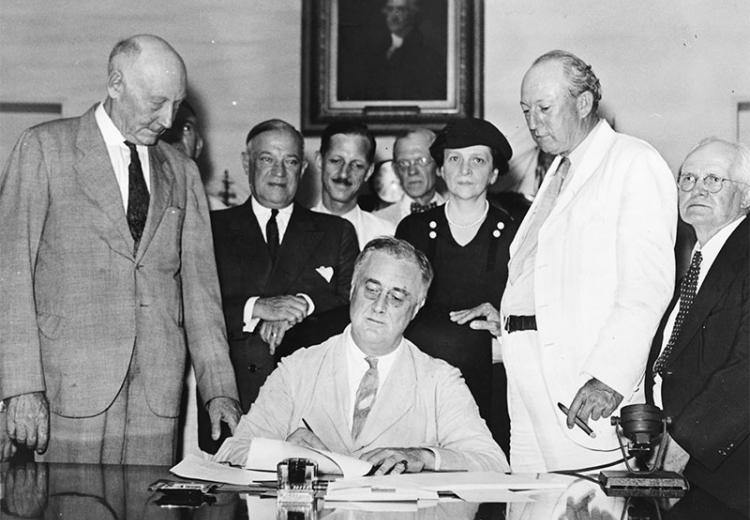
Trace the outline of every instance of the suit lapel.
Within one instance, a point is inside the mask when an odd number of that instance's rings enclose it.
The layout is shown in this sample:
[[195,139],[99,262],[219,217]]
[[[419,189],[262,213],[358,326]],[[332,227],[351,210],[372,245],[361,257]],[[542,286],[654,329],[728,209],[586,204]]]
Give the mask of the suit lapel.
[[312,219],[308,218],[309,211],[295,203],[287,228],[278,252],[277,260],[273,268],[266,290],[268,294],[285,294],[290,283],[297,279],[302,269],[317,266],[310,266],[308,261],[323,236],[323,232],[319,230]]
[[252,197],[248,199],[240,208],[239,218],[232,221],[229,226],[230,242],[236,251],[236,256],[243,260],[243,268],[253,273],[250,278],[253,282],[251,287],[247,288],[247,295],[265,295],[264,288],[268,283],[272,267],[270,256],[257,219],[252,209]]
[[750,245],[748,216],[734,231],[727,240],[709,270],[695,297],[693,305],[685,319],[684,326],[670,355],[670,359],[675,359],[680,351],[685,348],[699,331],[712,310],[728,291],[730,286],[739,274],[748,268],[748,249]]
[[563,188],[547,221],[551,221],[567,207],[586,183],[599,168],[607,153],[611,148],[611,143],[616,135],[606,121],[601,121],[591,132],[595,132],[584,153],[579,164],[571,164],[571,174],[567,182],[567,186],[563,185]]
[[332,362],[325,365],[333,367],[333,372],[318,380],[321,389],[320,402],[332,404],[323,407],[328,423],[328,429],[338,437],[341,444],[346,447],[349,453],[354,451],[354,444],[348,424],[349,424],[350,392],[348,377],[348,358],[345,344],[347,333],[339,335],[336,346],[327,354],[333,356]]
[[406,343],[398,359],[396,359],[388,376],[376,398],[375,403],[369,414],[355,446],[356,449],[370,445],[386,432],[407,413],[413,408],[416,383],[416,372],[415,363],[412,353]]
[[174,173],[171,166],[156,145],[149,148],[150,178],[150,191],[148,215],[140,245],[137,254],[138,258],[142,257],[149,245],[158,227],[165,212],[171,201],[172,187],[175,180]]
[[82,116],[80,128],[77,138],[78,157],[74,167],[80,181],[81,188],[94,204],[98,205],[116,230],[121,240],[114,241],[110,245],[114,250],[125,256],[132,258],[134,243],[128,225],[120,191],[112,166],[106,145],[97,125],[94,115],[95,106]]

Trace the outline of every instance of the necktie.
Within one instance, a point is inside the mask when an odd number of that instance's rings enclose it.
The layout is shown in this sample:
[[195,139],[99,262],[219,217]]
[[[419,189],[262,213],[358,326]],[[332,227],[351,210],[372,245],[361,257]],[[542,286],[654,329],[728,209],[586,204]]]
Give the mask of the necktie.
[[266,225],[266,237],[270,256],[273,261],[275,261],[280,244],[278,224],[276,218],[279,211],[278,209],[271,209],[271,216]]
[[666,363],[679,337],[680,331],[686,317],[692,305],[696,292],[698,279],[700,272],[700,266],[702,259],[702,252],[696,251],[693,257],[687,273],[680,285],[679,310],[674,323],[670,337],[666,346],[655,362],[653,369],[654,373],[661,375],[666,365]]
[[377,358],[367,356],[366,360],[369,365],[368,369],[363,376],[361,380],[357,391],[353,415],[352,430],[352,436],[355,440],[360,433],[363,427],[369,413],[374,403],[378,386],[378,381]]
[[130,152],[130,163],[128,167],[129,177],[128,204],[126,216],[131,233],[134,240],[134,253],[137,251],[146,221],[148,212],[149,201],[150,197],[143,173],[141,163],[137,151],[136,145],[128,141],[124,142]]
[[435,201],[425,204],[421,204],[417,202],[412,202],[410,208],[410,213],[421,213],[437,207],[437,202],[433,202]]
[[537,204],[537,209],[533,215],[524,239],[516,253],[509,264],[509,279],[513,283],[521,274],[525,259],[530,255],[535,253],[538,241],[538,234],[541,227],[548,217],[554,206],[570,167],[570,160],[565,156],[560,162],[557,169],[552,177],[546,190],[538,196],[540,199]]

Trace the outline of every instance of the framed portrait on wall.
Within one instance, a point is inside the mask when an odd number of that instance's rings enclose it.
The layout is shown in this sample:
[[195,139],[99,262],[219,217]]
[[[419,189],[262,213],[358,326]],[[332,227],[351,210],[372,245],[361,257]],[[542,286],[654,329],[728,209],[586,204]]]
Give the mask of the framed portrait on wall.
[[375,132],[392,133],[410,125],[439,128],[452,119],[482,115],[482,0],[303,0],[302,130],[309,133],[318,133],[330,122],[340,119],[363,119]]

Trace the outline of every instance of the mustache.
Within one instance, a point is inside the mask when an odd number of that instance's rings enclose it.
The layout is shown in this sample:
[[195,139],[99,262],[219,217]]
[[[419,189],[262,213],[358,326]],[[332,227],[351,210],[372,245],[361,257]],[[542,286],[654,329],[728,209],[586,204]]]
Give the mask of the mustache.
[[349,187],[353,185],[352,181],[350,179],[346,178],[331,178],[331,182]]

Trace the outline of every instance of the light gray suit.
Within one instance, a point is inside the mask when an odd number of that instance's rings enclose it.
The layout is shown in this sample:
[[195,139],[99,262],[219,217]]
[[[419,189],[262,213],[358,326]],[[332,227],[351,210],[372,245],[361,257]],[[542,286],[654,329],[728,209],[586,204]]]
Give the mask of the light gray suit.
[[215,460],[227,460],[244,465],[252,437],[285,439],[306,421],[321,441],[332,451],[357,456],[379,447],[426,447],[440,454],[440,470],[509,471],[507,460],[479,415],[477,406],[459,371],[445,362],[428,356],[406,339],[402,345],[403,349],[380,390],[359,436],[353,440],[349,422],[349,390],[346,336],[351,334],[348,328],[343,334],[335,336],[320,345],[299,350],[284,359],[266,381],[256,401],[240,422],[233,437],[226,440],[215,456]]
[[137,352],[139,374],[148,407],[158,417],[176,417],[179,412],[187,344],[195,367],[197,384],[206,400],[220,396],[237,397],[225,336],[206,200],[196,166],[164,142],[150,147],[151,195],[147,223],[136,256],[116,178],[92,108],[81,117],[50,122],[27,130],[20,138],[0,177],[0,350],[0,399],[36,391],[46,391],[51,413],[72,418],[96,416],[109,407],[125,382],[132,380],[131,361]]

